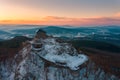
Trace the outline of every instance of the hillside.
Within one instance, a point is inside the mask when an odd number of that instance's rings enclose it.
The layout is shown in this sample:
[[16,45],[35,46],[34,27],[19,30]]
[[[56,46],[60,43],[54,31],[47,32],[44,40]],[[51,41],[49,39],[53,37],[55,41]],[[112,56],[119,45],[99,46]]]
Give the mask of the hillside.
[[[109,56],[112,54],[108,54],[104,53],[104,51],[96,49],[93,48],[95,47],[90,48],[83,46],[85,47],[81,47],[77,46],[77,49],[73,45],[73,42],[72,44],[57,38],[55,38],[51,36],[47,36],[45,32],[40,30],[37,30],[41,32],[37,32],[35,37],[32,40],[24,37],[18,37],[11,40],[7,41],[9,43],[13,40],[14,45],[16,42],[17,46],[11,46],[13,45],[11,44],[5,44],[5,42],[3,47],[9,48],[7,46],[9,45],[9,47],[14,47],[13,49],[16,50],[16,47],[19,48],[18,43],[22,44],[21,43],[27,40],[31,40],[24,43],[24,44],[18,52],[17,54],[14,54],[12,58],[9,58],[9,56],[2,56],[7,58],[0,61],[0,79],[5,80],[50,80],[95,80],[111,80],[111,79],[115,80],[119,80],[119,65],[114,63],[113,62],[116,61],[117,63],[117,59],[120,60],[115,56]],[[113,61],[112,64],[110,60],[110,58],[114,58],[116,59],[111,59]],[[6,54],[9,55],[7,54],[11,55],[13,53],[11,52],[10,52]],[[110,69],[118,70],[116,72]],[[17,40],[21,39],[20,40],[20,41]],[[99,46],[101,45],[96,45]],[[109,66],[110,68],[107,67]]]

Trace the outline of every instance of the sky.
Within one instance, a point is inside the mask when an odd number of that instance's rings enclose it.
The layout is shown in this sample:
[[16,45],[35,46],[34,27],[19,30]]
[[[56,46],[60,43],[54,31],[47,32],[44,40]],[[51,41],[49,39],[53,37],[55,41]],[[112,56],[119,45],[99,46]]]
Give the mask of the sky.
[[88,26],[105,25],[120,25],[120,0],[0,0],[0,24],[31,24],[48,25],[65,25],[82,26]]

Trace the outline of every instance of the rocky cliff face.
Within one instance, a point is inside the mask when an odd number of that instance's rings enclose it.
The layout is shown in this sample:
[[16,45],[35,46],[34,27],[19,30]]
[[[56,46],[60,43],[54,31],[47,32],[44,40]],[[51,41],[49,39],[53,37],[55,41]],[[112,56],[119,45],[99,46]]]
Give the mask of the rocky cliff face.
[[[95,63],[88,58],[90,57],[83,54],[84,53],[79,53],[73,46],[67,43],[64,43],[60,42],[54,38],[53,37],[49,37],[44,33],[39,30],[36,35],[38,36],[31,41],[25,43],[28,44],[24,46],[22,50],[20,50],[18,54],[14,56],[14,58],[3,61],[0,62],[0,80],[120,80],[116,76],[106,73],[100,68],[94,64]],[[39,36],[40,35],[42,36]]]

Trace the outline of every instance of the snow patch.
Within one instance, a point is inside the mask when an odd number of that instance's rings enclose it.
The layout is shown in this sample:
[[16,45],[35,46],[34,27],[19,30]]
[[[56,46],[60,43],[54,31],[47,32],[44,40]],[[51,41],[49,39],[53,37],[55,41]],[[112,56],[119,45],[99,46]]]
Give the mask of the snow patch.
[[80,65],[87,61],[88,60],[87,56],[83,54],[79,54],[75,48],[71,45],[67,43],[61,43],[57,42],[54,38],[49,38],[44,40],[38,41],[42,43],[40,44],[43,44],[42,48],[41,46],[41,51],[38,52],[38,53],[40,56],[48,61],[55,63],[56,65],[65,66],[63,67],[68,67],[72,70],[78,70]]
[[55,55],[47,54],[46,56],[45,54],[45,59],[46,59],[59,65],[67,66],[68,67],[72,70],[78,70],[80,65],[87,61],[88,60],[87,56],[83,55],[84,54],[80,54],[77,56],[71,56],[67,54],[63,56],[61,55]]

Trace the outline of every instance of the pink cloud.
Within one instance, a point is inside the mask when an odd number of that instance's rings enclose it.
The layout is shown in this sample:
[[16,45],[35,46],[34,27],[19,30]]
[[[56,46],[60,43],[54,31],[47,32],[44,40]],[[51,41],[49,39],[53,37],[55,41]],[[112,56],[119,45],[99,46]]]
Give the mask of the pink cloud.
[[47,25],[64,25],[79,26],[95,26],[110,25],[120,25],[120,18],[118,17],[109,17],[111,18],[105,17],[91,18],[74,18],[62,17],[52,16],[49,16],[45,17],[39,20],[34,21],[28,20],[30,21],[24,20],[17,20],[13,21],[15,20],[10,20],[0,21],[0,23],[8,23],[15,24],[13,23],[20,24],[24,24],[22,23],[27,24],[32,24]]
[[74,18],[60,17],[53,16],[50,16],[46,17],[42,19],[44,21],[41,23],[51,25],[57,25],[55,24],[60,25],[67,25],[82,26],[89,26],[104,25],[120,25],[120,18],[109,18],[105,17],[93,18]]

